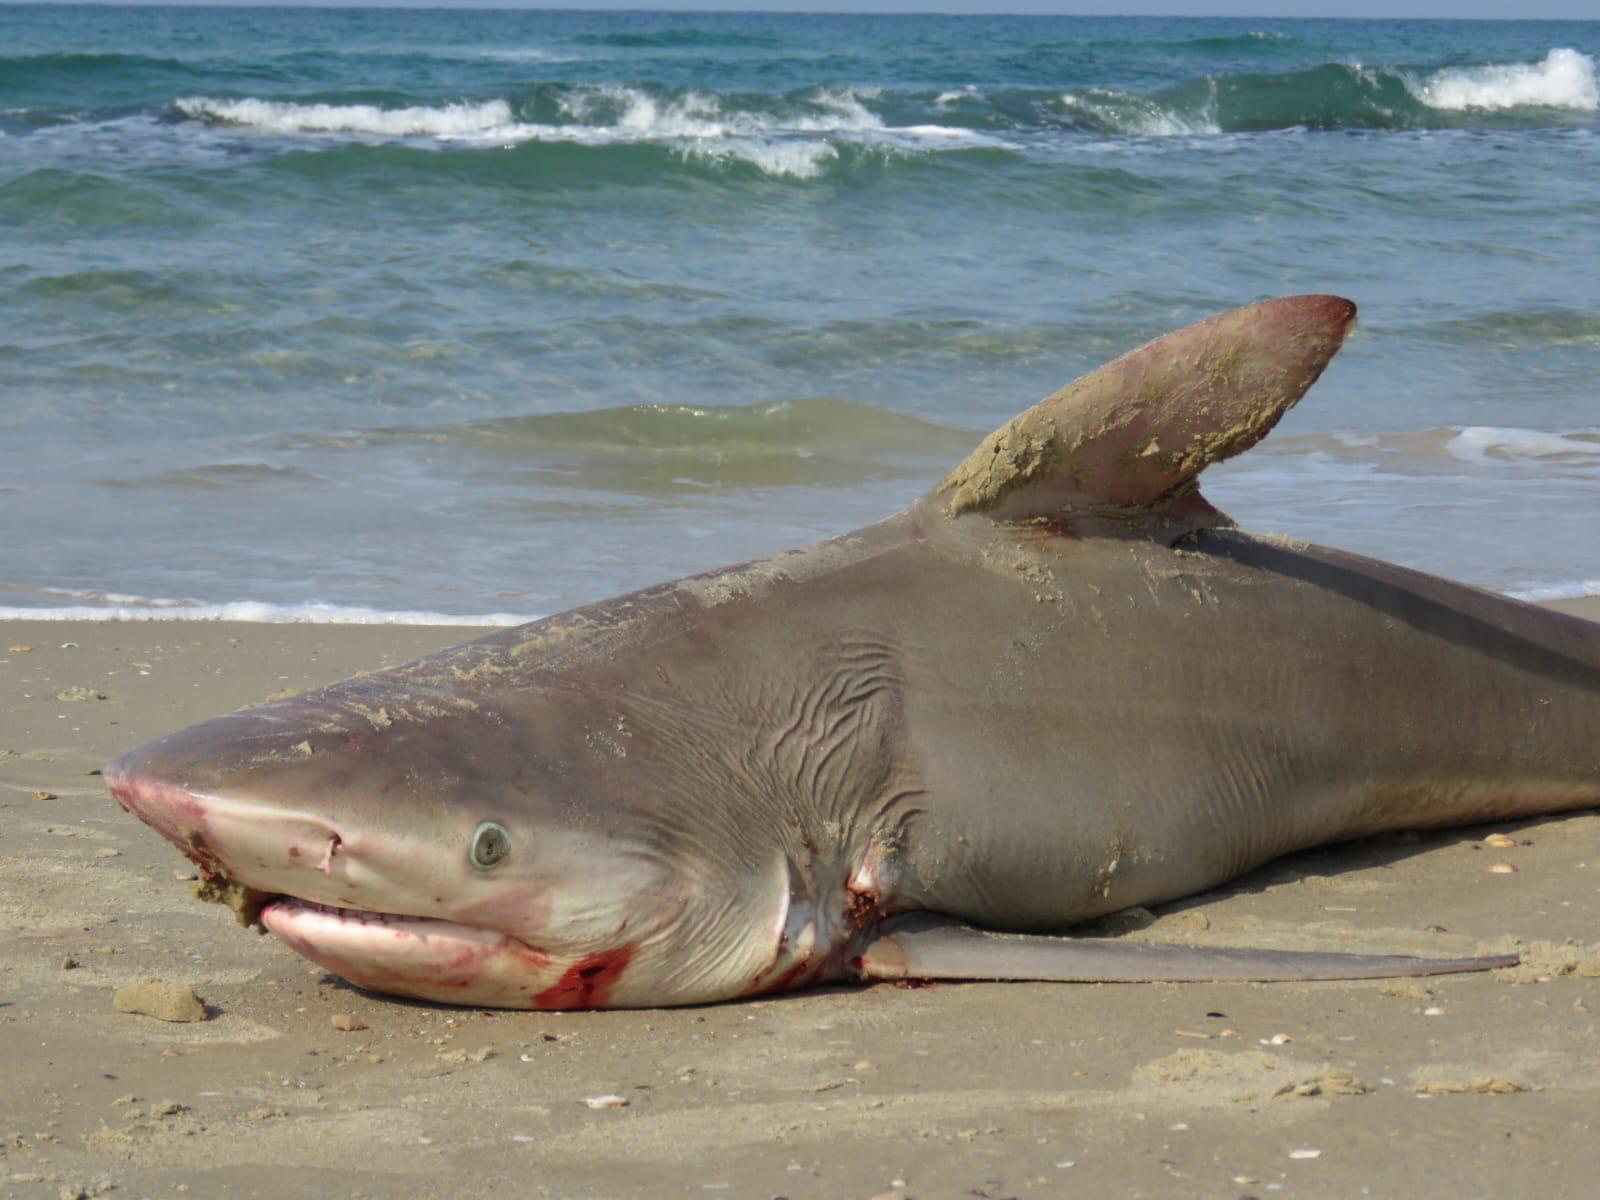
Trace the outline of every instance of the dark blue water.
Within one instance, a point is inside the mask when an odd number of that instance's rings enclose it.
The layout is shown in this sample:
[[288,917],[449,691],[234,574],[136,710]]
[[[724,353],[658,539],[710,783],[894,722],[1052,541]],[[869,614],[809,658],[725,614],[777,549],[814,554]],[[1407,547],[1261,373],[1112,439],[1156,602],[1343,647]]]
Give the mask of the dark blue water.
[[257,613],[305,612],[312,603],[384,611],[527,615],[842,530],[882,516],[926,488],[985,431],[1080,372],[1168,328],[1268,294],[1331,289],[1359,302],[1364,323],[1331,372],[1269,442],[1207,481],[1211,496],[1242,520],[1516,591],[1600,591],[1600,406],[1595,371],[1600,343],[1600,23],[1299,21],[0,7],[0,609],[185,599]]

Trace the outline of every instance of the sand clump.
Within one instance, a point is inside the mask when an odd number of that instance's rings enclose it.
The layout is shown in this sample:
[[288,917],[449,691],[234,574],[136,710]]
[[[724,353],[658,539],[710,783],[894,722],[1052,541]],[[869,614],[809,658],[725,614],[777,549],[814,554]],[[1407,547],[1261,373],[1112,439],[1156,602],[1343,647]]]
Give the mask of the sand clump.
[[1295,1082],[1282,1084],[1273,1094],[1273,1098],[1299,1098],[1338,1095],[1350,1096],[1367,1094],[1371,1089],[1349,1072],[1341,1070],[1332,1070],[1322,1074]]
[[96,689],[75,685],[67,688],[57,693],[56,699],[61,702],[79,702],[108,699],[106,694]]
[[1349,1072],[1288,1059],[1269,1051],[1251,1050],[1232,1052],[1198,1048],[1181,1050],[1137,1067],[1132,1075],[1135,1083],[1192,1094],[1193,1098],[1205,1097],[1243,1103],[1267,1099],[1365,1095],[1370,1089]]
[[1458,1081],[1427,1081],[1418,1083],[1414,1089],[1416,1095],[1425,1096],[1453,1095],[1460,1094],[1504,1095],[1521,1093],[1534,1090],[1530,1085],[1501,1076],[1485,1075]]
[[1520,949],[1521,960],[1518,965],[1496,970],[1493,976],[1498,982],[1516,984],[1541,983],[1560,976],[1576,976],[1584,978],[1600,978],[1600,943],[1587,945],[1574,941],[1559,943],[1548,941],[1534,941]]
[[146,981],[125,986],[116,990],[112,1001],[116,1010],[124,1013],[149,1016],[169,1022],[182,1023],[200,1022],[208,1019],[205,1007],[190,985],[160,981]]
[[271,895],[246,886],[219,874],[210,874],[194,884],[190,890],[196,898],[206,902],[220,903],[233,911],[239,924],[248,928],[264,929],[259,920],[260,912]]

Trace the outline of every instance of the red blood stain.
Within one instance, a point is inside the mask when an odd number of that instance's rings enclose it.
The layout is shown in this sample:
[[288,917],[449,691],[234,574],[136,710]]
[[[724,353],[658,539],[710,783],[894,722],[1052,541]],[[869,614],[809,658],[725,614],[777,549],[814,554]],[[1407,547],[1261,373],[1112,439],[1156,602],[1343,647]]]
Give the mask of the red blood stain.
[[608,1003],[611,991],[634,954],[635,945],[626,945],[616,949],[589,956],[567,969],[557,983],[533,997],[532,1007],[538,1009],[568,1009],[604,1007]]
[[789,990],[806,981],[812,967],[812,959],[808,956],[789,967],[765,983],[759,975],[744,994],[748,995],[774,993]]
[[845,919],[855,930],[861,930],[877,923],[881,916],[878,906],[876,893],[852,883],[847,888]]
[[811,959],[809,955],[797,963],[774,975],[789,940],[787,930],[780,937],[773,962],[762,968],[742,990],[741,995],[747,996],[785,990],[795,985],[810,968]]

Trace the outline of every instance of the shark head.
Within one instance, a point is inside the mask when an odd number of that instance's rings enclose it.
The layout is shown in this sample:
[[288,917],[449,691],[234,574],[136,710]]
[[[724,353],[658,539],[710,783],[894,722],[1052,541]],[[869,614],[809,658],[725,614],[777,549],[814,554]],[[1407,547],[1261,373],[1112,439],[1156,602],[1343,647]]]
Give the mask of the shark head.
[[664,982],[647,965],[691,913],[687,879],[662,850],[662,833],[625,806],[597,803],[601,758],[583,741],[585,697],[557,690],[519,693],[514,706],[493,707],[455,691],[371,674],[318,692],[213,719],[123,756],[105,770],[111,792],[124,808],[163,834],[201,868],[201,894],[231,904],[245,923],[259,923],[318,965],[373,990],[444,1002],[498,1007],[567,1008],[657,1002]]

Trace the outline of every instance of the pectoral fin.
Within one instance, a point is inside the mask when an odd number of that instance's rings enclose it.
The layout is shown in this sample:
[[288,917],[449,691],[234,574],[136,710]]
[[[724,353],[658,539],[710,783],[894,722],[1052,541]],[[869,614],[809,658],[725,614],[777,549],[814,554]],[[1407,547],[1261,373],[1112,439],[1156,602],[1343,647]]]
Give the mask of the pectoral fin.
[[1449,959],[1156,944],[1119,939],[1007,934],[987,931],[928,914],[917,914],[888,921],[852,964],[860,979],[1015,980],[1079,982],[1292,981],[1369,979],[1483,971],[1517,965],[1516,954]]

